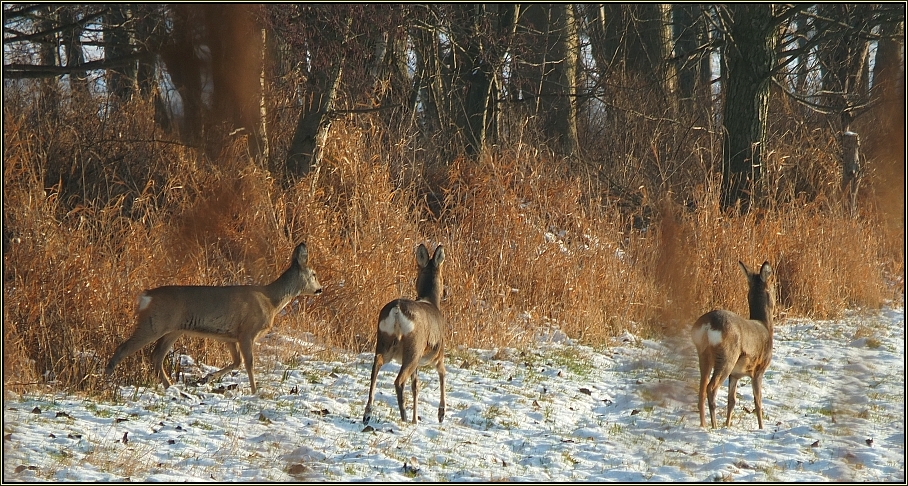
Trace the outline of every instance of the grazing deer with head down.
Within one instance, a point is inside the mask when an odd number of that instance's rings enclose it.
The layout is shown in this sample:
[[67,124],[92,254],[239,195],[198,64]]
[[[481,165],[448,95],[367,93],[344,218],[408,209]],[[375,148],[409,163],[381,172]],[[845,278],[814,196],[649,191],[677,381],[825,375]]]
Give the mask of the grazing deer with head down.
[[233,360],[231,364],[203,379],[202,382],[216,380],[226,373],[236,369],[244,362],[253,395],[257,389],[253,374],[253,343],[260,334],[270,329],[278,312],[294,298],[301,294],[314,295],[321,293],[322,289],[313,270],[307,266],[308,252],[305,243],[300,243],[294,250],[289,268],[274,281],[266,286],[243,285],[239,286],[165,286],[145,291],[138,297],[138,324],[131,337],[117,347],[104,372],[109,375],[120,361],[153,341],[157,341],[152,356],[152,365],[166,389],[171,385],[163,367],[163,360],[173,344],[181,335],[186,334],[216,339],[227,343]]
[[[748,281],[749,287],[748,298],[750,318],[746,319],[727,310],[715,310],[701,316],[692,326],[691,335],[699,357],[700,381],[698,396],[698,406],[701,427],[706,427],[704,401],[708,399],[712,427],[717,428],[715,413],[717,392],[720,385],[729,378],[729,391],[725,426],[729,426],[734,406],[737,382],[743,376],[751,377],[756,412],[759,428],[763,430],[762,399],[762,377],[772,358],[773,331],[774,283],[772,277],[772,270],[768,262],[763,263],[758,273],[750,272],[744,264],[738,262]],[[712,370],[712,378],[708,377]]]
[[394,300],[385,305],[379,313],[375,354],[368,397],[363,422],[368,423],[371,417],[372,408],[378,372],[386,361],[393,360],[401,362],[401,368],[394,383],[402,422],[407,422],[403,393],[407,378],[411,379],[413,406],[412,422],[417,423],[417,411],[418,389],[417,370],[419,366],[433,365],[438,373],[440,385],[440,399],[437,419],[442,423],[445,412],[444,319],[439,309],[443,290],[441,266],[445,257],[444,248],[439,244],[431,259],[426,247],[421,243],[415,252],[419,270],[416,283],[418,300],[400,299]]

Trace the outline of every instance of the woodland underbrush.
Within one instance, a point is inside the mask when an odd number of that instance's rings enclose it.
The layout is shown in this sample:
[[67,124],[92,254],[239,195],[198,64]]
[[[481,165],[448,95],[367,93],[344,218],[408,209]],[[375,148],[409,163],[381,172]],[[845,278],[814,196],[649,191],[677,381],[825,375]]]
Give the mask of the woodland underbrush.
[[[780,140],[777,153],[795,154],[804,163],[796,168],[789,157],[771,156],[769,176],[791,194],[772,206],[739,214],[719,209],[719,174],[702,172],[684,195],[667,190],[631,204],[522,141],[502,145],[476,160],[460,158],[446,165],[416,166],[386,145],[379,131],[346,118],[333,124],[321,167],[301,178],[287,179],[248,158],[243,138],[233,139],[214,159],[157,135],[151,115],[103,127],[94,115],[72,115],[60,121],[32,120],[9,111],[4,114],[3,219],[3,342],[4,388],[15,389],[52,383],[69,388],[100,392],[111,387],[99,374],[114,348],[133,331],[136,296],[145,289],[167,284],[208,285],[268,283],[285,270],[296,242],[305,241],[325,292],[292,302],[277,319],[273,331],[360,353],[372,349],[378,311],[389,299],[414,296],[415,247],[421,242],[446,245],[444,312],[447,316],[449,347],[521,347],[557,332],[599,346],[626,330],[648,338],[683,332],[697,315],[719,306],[747,314],[745,284],[737,260],[753,268],[768,260],[778,275],[778,316],[832,317],[847,309],[873,309],[904,298],[904,219],[882,217],[889,200],[879,199],[871,182],[864,186],[857,215],[844,209],[834,190],[806,195],[797,188],[797,172],[812,165],[836,165],[826,140]],[[230,358],[224,346],[214,341],[183,337],[174,350],[218,366]],[[146,348],[118,369],[118,383],[153,383]],[[402,177],[401,165],[412,168]]]

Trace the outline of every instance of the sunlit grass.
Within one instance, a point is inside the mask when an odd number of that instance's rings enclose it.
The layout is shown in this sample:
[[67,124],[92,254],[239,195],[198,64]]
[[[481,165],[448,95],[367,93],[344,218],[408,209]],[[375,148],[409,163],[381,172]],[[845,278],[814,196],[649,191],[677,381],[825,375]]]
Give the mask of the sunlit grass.
[[[852,218],[823,198],[788,203],[742,215],[725,214],[718,207],[715,173],[700,174],[707,180],[680,200],[656,194],[632,209],[584,174],[568,170],[524,140],[502,145],[476,160],[459,158],[406,180],[392,170],[407,155],[382,147],[380,130],[345,119],[334,123],[320,171],[290,182],[249,160],[238,140],[215,162],[180,144],[104,145],[119,156],[107,166],[95,159],[64,156],[97,144],[94,136],[114,141],[113,133],[59,129],[58,123],[5,112],[4,193],[4,380],[9,389],[47,383],[116,398],[119,384],[156,387],[149,365],[150,346],[126,360],[109,380],[100,374],[113,349],[133,331],[136,296],[144,289],[170,284],[207,285],[269,283],[286,267],[294,244],[305,239],[324,294],[295,300],[277,318],[272,333],[304,337],[324,350],[319,359],[331,359],[339,351],[358,353],[374,350],[377,312],[390,299],[415,296],[415,246],[421,242],[446,244],[444,313],[447,318],[447,345],[457,366],[477,358],[456,352],[457,348],[523,348],[558,334],[598,347],[625,331],[644,338],[684,332],[695,317],[717,306],[746,314],[745,284],[736,265],[739,259],[751,266],[769,260],[779,280],[778,313],[828,318],[854,306],[874,308],[904,292],[890,281],[904,275],[904,234],[882,227],[870,204],[863,217]],[[193,356],[198,363],[221,366],[231,358],[222,343],[187,336],[176,343],[175,351]],[[590,372],[582,353],[567,351],[540,358],[579,376]],[[139,103],[119,113],[137,133],[154,133],[148,106]],[[281,342],[268,347],[273,356],[299,367],[293,345]],[[69,126],[87,126],[94,115],[70,112]],[[883,345],[870,326],[861,332],[871,349]],[[79,182],[61,176],[85,171],[96,179]],[[326,377],[308,373],[309,384],[325,383]]]

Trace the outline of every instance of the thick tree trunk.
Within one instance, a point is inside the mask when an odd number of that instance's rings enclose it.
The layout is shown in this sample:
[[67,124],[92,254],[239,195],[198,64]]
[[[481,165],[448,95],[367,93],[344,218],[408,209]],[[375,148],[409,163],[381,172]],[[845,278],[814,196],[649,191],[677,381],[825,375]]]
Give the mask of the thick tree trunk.
[[459,88],[452,91],[456,94],[465,92],[464,96],[454,102],[458,114],[457,118],[459,128],[464,135],[467,154],[477,155],[483,152],[488,139],[495,136],[497,129],[495,112],[496,108],[493,96],[497,89],[495,85],[496,72],[500,68],[507,45],[515,30],[520,6],[513,4],[461,4],[456,7],[460,9],[458,17],[467,28],[461,30],[458,44],[466,47],[458,53],[461,61],[456,66],[456,75]]
[[858,189],[862,173],[860,165],[860,140],[858,134],[850,131],[845,131],[842,135],[841,143],[842,147],[842,173],[841,188],[846,204],[846,208],[853,214],[855,214]]
[[[66,60],[66,67],[77,67],[85,64],[82,42],[81,38],[83,31],[82,27],[78,26],[62,31],[60,41],[63,47]],[[71,91],[71,96],[81,96],[88,100],[91,94],[88,77],[86,72],[77,72],[73,71],[69,76]],[[59,10],[61,25],[76,24],[76,18],[70,6],[64,6]]]
[[678,77],[677,82],[678,96],[681,103],[690,109],[697,105],[695,99],[700,95],[708,93],[711,77],[711,72],[709,64],[709,51],[700,47],[708,44],[708,32],[706,28],[702,6],[694,4],[673,4],[673,12],[674,38],[677,39],[675,56],[679,59],[676,69]]
[[[60,101],[60,94],[58,86],[58,82],[56,78],[43,78],[38,80],[39,85],[38,104],[38,111],[43,114],[47,114],[50,119],[55,119],[59,111]],[[38,50],[41,64],[48,66],[60,66],[60,61],[56,46],[50,43],[38,43]],[[44,31],[48,31],[54,28],[56,23],[53,13],[55,6],[49,4],[41,7],[39,11],[41,20],[39,24],[39,30]]]
[[264,46],[260,26],[255,24],[254,6],[238,4],[204,5],[204,10],[208,33],[208,42],[211,55],[211,79],[213,87],[212,106],[213,122],[226,122],[231,130],[243,129],[247,135],[249,151],[255,159],[263,153],[264,144],[260,128],[261,112],[261,80],[262,58]]
[[334,108],[343,71],[344,56],[334,65],[328,73],[320,73],[319,79],[313,84],[308,104],[304,108],[299,118],[288,153],[286,164],[288,175],[300,177],[319,167],[322,158],[324,145],[331,123],[331,112]]
[[770,74],[776,62],[776,37],[774,27],[772,6],[768,4],[733,4],[726,7],[729,15],[729,42],[724,51],[725,75],[725,99],[723,115],[724,132],[722,208],[730,208],[740,203],[742,211],[747,211],[752,203],[760,197],[760,184],[763,172],[763,157],[770,92]]
[[873,78],[874,89],[878,96],[882,96],[899,85],[899,79],[902,72],[900,68],[901,47],[896,38],[904,38],[904,23],[897,23],[892,22],[881,25],[880,30],[881,37],[878,43],[874,61]]
[[420,106],[421,110],[422,130],[424,135],[436,132],[443,126],[440,107],[444,105],[440,63],[437,36],[435,29],[427,25],[416,28],[413,35],[416,59],[416,71],[411,98],[411,106],[415,109]]
[[196,54],[196,41],[203,22],[196,9],[187,4],[174,4],[173,9],[173,24],[170,41],[161,49],[161,56],[182,104],[182,116],[178,121],[178,130],[181,140],[186,144],[195,146],[201,144],[203,129],[203,118],[202,86],[201,82],[203,69],[202,63]]
[[329,67],[310,72],[309,77],[307,102],[305,101],[289,148],[286,163],[286,175],[293,177],[301,177],[320,167],[325,143],[330,127],[332,114],[338,94],[346,60],[346,49],[353,17],[348,16],[345,23],[326,35],[325,39],[331,38],[336,41],[337,57]]
[[572,4],[530,4],[527,8],[524,18],[531,36],[535,36],[538,40],[530,49],[529,56],[530,73],[527,77],[530,82],[530,93],[537,93],[535,114],[541,122],[542,133],[550,140],[552,151],[561,156],[572,157],[577,155],[578,139],[576,124],[576,70],[578,50],[578,40]]
[[[111,59],[130,54],[132,42],[127,30],[124,26],[131,15],[129,5],[111,5],[110,11],[104,18],[105,57]],[[107,83],[108,91],[121,100],[128,100],[136,88],[136,68],[134,64],[121,69],[109,71],[107,75]]]

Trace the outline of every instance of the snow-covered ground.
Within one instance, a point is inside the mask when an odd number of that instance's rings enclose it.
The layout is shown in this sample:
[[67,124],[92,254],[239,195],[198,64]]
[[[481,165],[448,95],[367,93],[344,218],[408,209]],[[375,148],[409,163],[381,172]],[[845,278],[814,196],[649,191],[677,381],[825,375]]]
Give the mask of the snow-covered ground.
[[[557,337],[528,350],[449,350],[447,362],[447,415],[443,424],[437,423],[438,381],[434,369],[420,370],[419,425],[400,423],[392,384],[398,365],[387,364],[380,375],[373,421],[368,427],[361,424],[372,356],[327,350],[282,336],[279,329],[260,340],[256,373],[260,395],[249,396],[245,371],[224,378],[221,383],[197,387],[179,384],[167,390],[122,386],[118,403],[54,394],[20,396],[4,393],[3,481],[406,481],[510,480],[515,481],[905,481],[905,312],[899,308],[832,321],[788,320],[777,325],[773,362],[766,374],[764,388],[765,430],[758,430],[748,378],[741,381],[731,428],[700,429],[696,406],[696,354],[687,336],[663,340],[639,340],[631,330],[604,349],[591,349]],[[277,346],[298,346],[298,358],[284,364],[267,359]],[[722,386],[718,402],[720,426],[724,422],[727,387]]]

